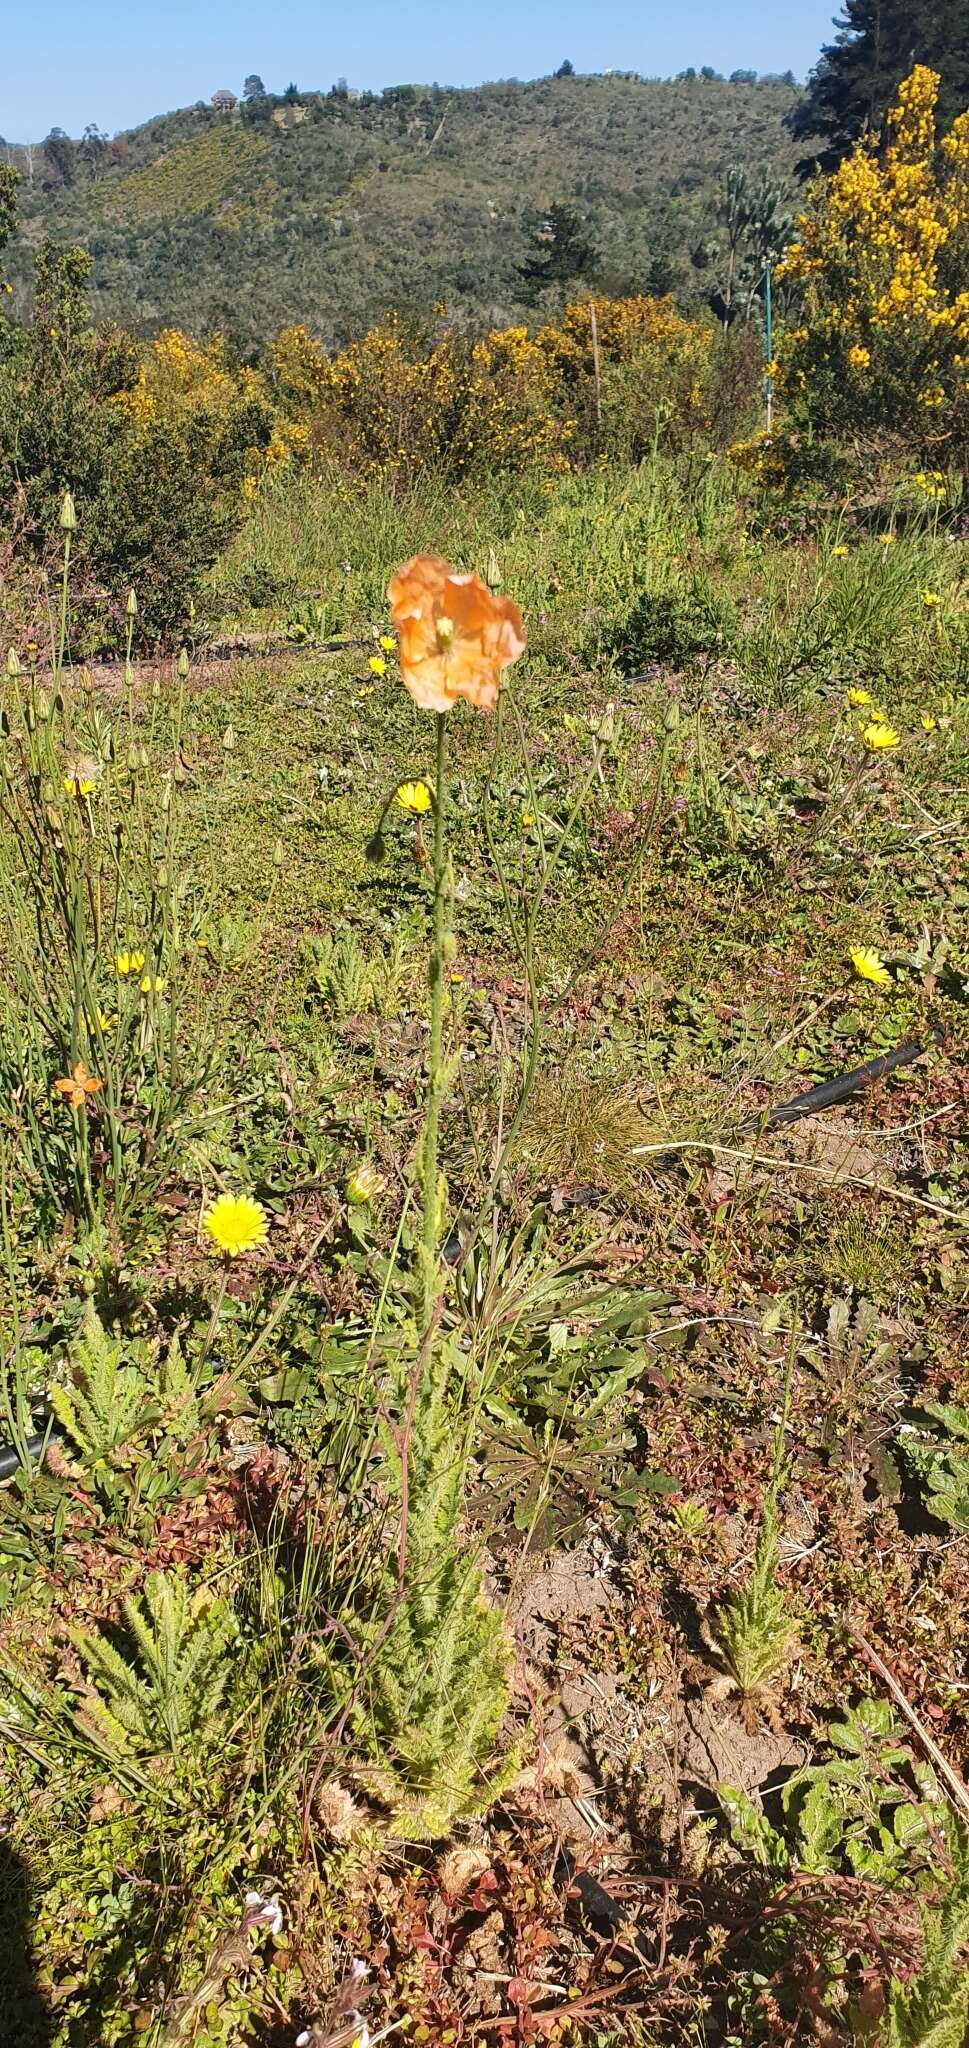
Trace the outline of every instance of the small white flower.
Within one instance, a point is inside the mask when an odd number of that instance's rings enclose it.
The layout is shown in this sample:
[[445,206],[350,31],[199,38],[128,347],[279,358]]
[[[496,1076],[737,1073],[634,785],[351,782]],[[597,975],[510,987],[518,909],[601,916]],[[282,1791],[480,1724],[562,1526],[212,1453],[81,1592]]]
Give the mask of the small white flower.
[[282,1932],[284,1921],[282,1909],[277,1894],[267,1897],[256,1891],[246,1892],[245,1898],[247,1926],[266,1927],[275,1938]]

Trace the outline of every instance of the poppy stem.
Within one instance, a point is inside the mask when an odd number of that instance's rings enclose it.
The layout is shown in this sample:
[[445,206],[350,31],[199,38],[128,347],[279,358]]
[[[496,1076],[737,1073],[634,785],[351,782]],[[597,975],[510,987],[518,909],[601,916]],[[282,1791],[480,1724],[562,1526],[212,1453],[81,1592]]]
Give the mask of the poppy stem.
[[438,1242],[440,1223],[438,1185],[438,1148],[440,1112],[444,1086],[443,1033],[445,960],[449,950],[449,920],[450,908],[446,853],[446,798],[445,775],[446,751],[446,713],[437,713],[435,808],[433,859],[433,931],[430,964],[430,1029],[427,1090],[422,1155],[423,1232],[425,1308],[429,1312],[435,1297]]

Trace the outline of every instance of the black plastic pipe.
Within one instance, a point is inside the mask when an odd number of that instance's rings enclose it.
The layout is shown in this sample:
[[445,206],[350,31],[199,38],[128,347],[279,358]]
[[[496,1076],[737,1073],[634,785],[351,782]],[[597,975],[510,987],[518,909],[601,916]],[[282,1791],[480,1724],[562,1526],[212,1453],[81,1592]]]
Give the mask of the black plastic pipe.
[[925,1052],[926,1047],[918,1041],[906,1041],[888,1053],[874,1057],[857,1068],[828,1082],[816,1085],[782,1105],[747,1118],[740,1129],[748,1131],[774,1124],[792,1122],[837,1104],[898,1068],[912,1063]]

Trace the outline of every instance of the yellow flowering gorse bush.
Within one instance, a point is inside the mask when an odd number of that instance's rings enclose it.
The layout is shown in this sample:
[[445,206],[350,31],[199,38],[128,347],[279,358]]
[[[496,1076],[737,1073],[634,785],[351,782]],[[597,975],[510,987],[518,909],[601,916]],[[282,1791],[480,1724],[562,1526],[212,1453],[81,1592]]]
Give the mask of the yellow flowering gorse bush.
[[792,427],[808,425],[814,438],[829,442],[854,440],[873,445],[900,443],[937,462],[965,454],[969,412],[969,110],[937,144],[935,114],[940,77],[919,64],[899,86],[897,102],[888,116],[889,140],[882,150],[867,136],[827,180],[817,183],[778,273],[779,282],[795,293],[797,313],[778,346],[778,385]]

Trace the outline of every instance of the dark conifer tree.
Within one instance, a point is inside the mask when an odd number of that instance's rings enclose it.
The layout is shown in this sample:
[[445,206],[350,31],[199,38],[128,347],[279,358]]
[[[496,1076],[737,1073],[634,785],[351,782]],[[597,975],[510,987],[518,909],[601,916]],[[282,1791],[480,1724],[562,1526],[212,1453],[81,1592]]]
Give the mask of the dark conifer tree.
[[802,175],[810,175],[816,167],[830,172],[867,129],[879,134],[900,82],[918,62],[941,72],[939,118],[944,127],[969,104],[969,5],[966,0],[845,0],[843,14],[834,20],[838,35],[824,49],[808,81],[806,93],[790,118],[791,131],[808,146],[798,168]]

